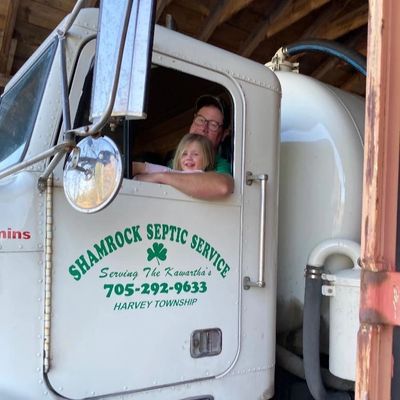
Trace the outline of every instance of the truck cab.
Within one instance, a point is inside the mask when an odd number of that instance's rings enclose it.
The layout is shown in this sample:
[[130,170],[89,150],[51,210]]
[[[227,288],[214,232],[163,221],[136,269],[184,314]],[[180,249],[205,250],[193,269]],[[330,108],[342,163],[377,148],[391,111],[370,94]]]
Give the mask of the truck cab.
[[[101,135],[111,139],[122,156],[122,182],[112,202],[105,209],[95,213],[81,213],[69,203],[64,191],[66,155],[56,166],[44,188],[38,189],[38,182],[50,161],[47,157],[0,181],[1,224],[0,229],[0,314],[4,324],[0,334],[0,393],[2,398],[19,399],[60,398],[77,399],[110,397],[131,399],[215,399],[272,398],[274,393],[277,272],[279,137],[281,88],[277,76],[266,67],[156,25],[152,52],[146,120],[130,120],[103,128]],[[7,86],[0,102],[0,170],[5,170],[63,143],[64,133],[60,47],[55,30]],[[231,161],[235,192],[220,200],[202,200],[188,196],[170,186],[133,180],[128,167],[133,160],[165,162],[191,123],[195,98],[205,93],[223,96],[231,107],[231,132],[223,150]],[[88,122],[96,41],[98,9],[82,9],[66,36],[66,72],[71,120],[74,128]]]

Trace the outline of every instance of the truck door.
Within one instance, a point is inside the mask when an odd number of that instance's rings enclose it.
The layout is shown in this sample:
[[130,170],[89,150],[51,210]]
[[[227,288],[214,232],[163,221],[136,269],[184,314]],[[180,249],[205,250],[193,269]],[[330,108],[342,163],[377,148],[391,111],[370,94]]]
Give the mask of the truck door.
[[[174,86],[186,79],[197,83],[190,88],[203,95],[205,90],[223,92],[230,100],[233,112],[231,158],[235,189],[233,194],[224,199],[213,201],[198,200],[185,195],[169,186],[124,179],[119,194],[110,206],[96,214],[84,215],[74,210],[66,200],[62,187],[62,164],[55,172],[55,184],[52,197],[52,265],[50,343],[50,368],[47,375],[50,385],[63,396],[74,399],[161,388],[222,377],[235,367],[240,354],[242,289],[243,260],[257,259],[258,241],[246,244],[254,256],[243,256],[243,242],[254,238],[250,225],[259,226],[259,213],[250,211],[259,204],[259,188],[243,188],[245,114],[244,93],[235,80],[226,74],[198,64],[171,57],[156,50],[153,55],[153,73],[175,77],[162,85],[165,100],[165,90],[175,102],[178,97],[173,95]],[[154,143],[152,149],[165,147],[173,139],[160,129],[157,137],[149,128],[141,138],[139,129],[133,132],[135,150],[138,143]],[[149,97],[149,110],[159,102],[157,91],[161,84],[153,84]],[[276,155],[253,164],[271,170],[276,166]],[[273,366],[273,334],[268,334],[270,351],[267,362]],[[273,322],[274,300],[267,307]],[[275,137],[268,151],[272,154],[277,145]],[[267,295],[273,300],[275,293],[273,284]],[[120,146],[126,158],[129,152],[120,140]],[[274,93],[274,107],[279,105],[278,94]],[[274,252],[270,252],[268,264],[273,264]],[[278,121],[272,121],[272,130],[277,131]],[[261,318],[263,330],[267,327],[264,314]],[[257,274],[257,264],[250,268],[251,273]],[[188,108],[192,107],[196,95],[192,95]],[[267,330],[274,332],[274,324],[270,323]],[[244,228],[243,217],[248,214],[247,223]],[[168,101],[158,109],[168,108]],[[187,129],[194,114],[190,113]],[[264,299],[254,292],[253,298]],[[165,143],[157,148],[156,142]]]
[[[52,367],[49,372],[50,383],[56,389],[62,387],[62,394],[72,398],[77,398],[114,393],[126,390],[141,390],[197,380],[208,379],[223,374],[232,366],[239,350],[241,210],[240,184],[229,199],[218,201],[202,201],[191,198],[167,186],[125,179],[118,196],[108,208],[97,214],[81,215],[66,202],[62,187],[54,187],[54,201],[53,284],[52,293],[51,350]],[[240,176],[240,144],[235,151],[235,175]],[[215,73],[212,79],[232,87],[230,82]]]

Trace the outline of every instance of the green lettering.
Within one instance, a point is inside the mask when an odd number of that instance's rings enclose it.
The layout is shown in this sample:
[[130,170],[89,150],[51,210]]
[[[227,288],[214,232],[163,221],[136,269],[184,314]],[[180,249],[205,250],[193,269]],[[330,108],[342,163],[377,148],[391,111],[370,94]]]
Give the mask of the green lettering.
[[192,238],[190,246],[193,250],[194,249],[196,248],[198,236],[197,235],[193,235]]
[[202,254],[203,257],[208,258],[208,253],[211,247],[209,244],[209,243],[206,242]]
[[134,242],[136,243],[138,241],[142,241],[142,237],[140,236],[139,229],[140,226],[138,225],[136,226],[132,226],[132,230],[134,238]]
[[103,267],[105,268],[102,268],[100,273],[99,278],[104,278],[108,276],[108,272],[109,268],[107,267]]
[[165,238],[167,235],[169,231],[169,226],[165,224],[162,224],[162,239],[165,240]]
[[130,235],[131,231],[130,228],[126,228],[124,231],[124,238],[126,243],[131,244],[133,240],[131,237],[128,237],[128,232]]
[[161,239],[161,234],[160,229],[161,231],[161,225],[159,224],[154,224],[155,232],[155,234],[154,239],[158,240]]
[[118,247],[120,248],[124,246],[124,237],[122,233],[122,232],[117,231],[115,235],[115,241]]
[[170,227],[171,234],[170,237],[170,241],[174,241],[174,235],[177,229],[177,227],[172,225]]
[[224,267],[225,263],[224,259],[220,258],[216,266],[218,271],[221,271],[222,267],[223,265]]
[[183,231],[182,229],[182,233],[180,237],[180,243],[182,244],[186,244],[187,237],[188,235],[188,231],[184,229]]
[[73,277],[76,281],[78,281],[80,280],[82,275],[81,274],[79,270],[77,270],[75,265],[71,265],[69,268],[69,272]]
[[83,255],[81,255],[76,261],[75,259],[75,264],[78,266],[82,273],[83,274],[85,274],[90,268],[90,267],[87,262]]
[[104,257],[108,255],[108,253],[103,239],[102,241],[101,239],[100,243],[100,247],[98,244],[94,244],[94,247],[97,253],[98,257],[100,260]]
[[99,259],[89,250],[87,250],[87,254],[89,258],[90,263],[90,267],[91,267],[99,261]]
[[225,266],[223,270],[220,272],[222,273],[220,273],[223,278],[225,278],[227,274],[230,270],[230,268],[226,263]]
[[147,238],[150,240],[154,239],[153,238],[153,226],[152,224],[148,224],[146,229],[147,231]]
[[113,238],[110,234],[109,236],[105,237],[105,240],[108,246],[108,250],[110,254],[111,253],[116,250],[117,250],[117,248],[113,240]]
[[202,238],[199,238],[199,241],[196,248],[196,251],[201,254],[202,248],[202,247],[205,242]]

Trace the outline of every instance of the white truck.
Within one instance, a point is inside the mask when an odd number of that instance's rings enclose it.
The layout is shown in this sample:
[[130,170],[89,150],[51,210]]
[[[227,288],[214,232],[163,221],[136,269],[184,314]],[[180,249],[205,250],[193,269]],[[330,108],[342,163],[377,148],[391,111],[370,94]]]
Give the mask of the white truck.
[[[104,114],[96,115],[94,104],[108,84],[99,74],[110,66],[98,56],[95,67],[96,95],[91,91],[98,25],[110,11],[104,1],[100,20],[98,9],[77,9],[55,30],[7,85],[0,102],[0,344],[0,398],[5,400],[110,398],[144,400],[214,400],[351,398],[355,377],[359,290],[359,268],[363,143],[364,100],[292,71],[278,71],[156,25],[148,74],[147,111],[138,116],[114,113],[99,135],[90,135],[91,129]],[[231,143],[228,149],[235,186],[233,195],[212,202],[189,197],[169,186],[131,180],[129,165],[139,155],[168,149],[176,137],[165,128],[193,106],[194,99],[205,92],[225,96],[232,108]],[[128,99],[136,99],[122,83],[123,61],[115,103],[129,109]],[[110,24],[123,36],[123,20]],[[175,96],[177,86],[184,85],[187,95]],[[120,50],[104,29],[101,34]]]

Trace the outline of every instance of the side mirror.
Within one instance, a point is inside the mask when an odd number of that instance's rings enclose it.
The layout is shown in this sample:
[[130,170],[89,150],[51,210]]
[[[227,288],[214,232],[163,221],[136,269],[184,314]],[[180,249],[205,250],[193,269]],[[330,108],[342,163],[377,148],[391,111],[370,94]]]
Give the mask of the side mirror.
[[117,194],[122,182],[122,161],[119,150],[115,144],[110,138],[106,137],[92,138],[94,137],[86,137],[80,141],[68,157],[64,171],[64,190],[67,200],[76,210],[86,213],[94,213],[101,210],[111,203]]

